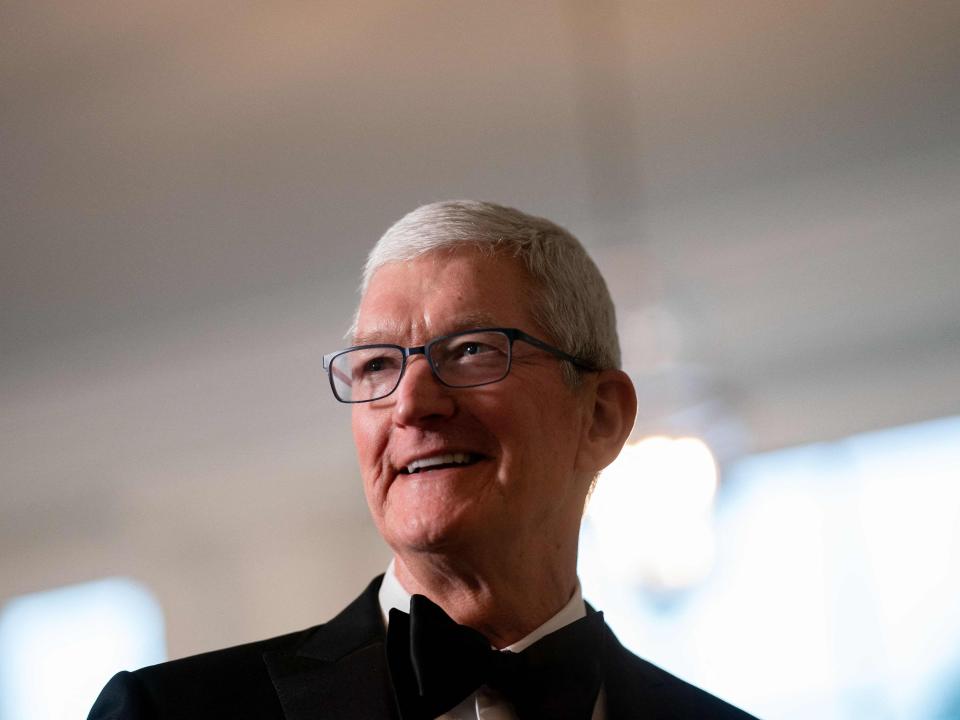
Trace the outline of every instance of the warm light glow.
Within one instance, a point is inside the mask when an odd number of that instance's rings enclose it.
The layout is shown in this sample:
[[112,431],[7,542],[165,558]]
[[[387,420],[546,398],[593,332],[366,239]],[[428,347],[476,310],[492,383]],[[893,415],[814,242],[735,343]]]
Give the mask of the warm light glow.
[[616,460],[601,474],[587,510],[588,520],[602,547],[608,571],[628,581],[659,589],[679,589],[696,583],[708,572],[713,560],[714,547],[711,516],[718,478],[717,466],[709,447],[699,438],[654,436],[626,446]]
[[103,685],[117,671],[159,662],[165,659],[164,624],[162,610],[154,597],[143,585],[126,578],[110,578],[18,597],[6,604],[0,613],[0,718],[29,718],[39,720],[85,717]]

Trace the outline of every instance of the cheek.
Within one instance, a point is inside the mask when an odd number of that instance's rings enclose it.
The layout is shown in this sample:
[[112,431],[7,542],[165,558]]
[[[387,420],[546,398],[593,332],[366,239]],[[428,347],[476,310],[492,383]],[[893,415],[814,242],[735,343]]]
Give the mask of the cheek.
[[[496,432],[500,439],[505,472],[508,477],[537,477],[542,473],[552,473],[557,471],[563,464],[569,448],[567,428],[549,413],[542,412],[533,405],[537,400],[531,399],[531,411],[511,416],[503,416],[496,426]],[[533,492],[533,488],[523,487],[516,489],[520,492]]]
[[351,424],[364,493],[368,507],[378,527],[381,521],[385,499],[382,495],[382,484],[378,481],[382,475],[382,460],[387,434],[382,423],[378,423],[371,413],[365,412],[366,408],[355,408]]
[[542,408],[527,421],[522,429],[528,451],[527,455],[529,462],[536,465],[535,469],[555,476],[572,471],[580,442],[579,431],[579,423],[574,420],[578,417],[578,408],[572,403],[564,403]]
[[354,409],[352,417],[352,430],[355,446],[360,467],[366,481],[370,470],[379,466],[386,443],[387,436],[382,423],[378,423],[371,413],[365,408],[358,407]]

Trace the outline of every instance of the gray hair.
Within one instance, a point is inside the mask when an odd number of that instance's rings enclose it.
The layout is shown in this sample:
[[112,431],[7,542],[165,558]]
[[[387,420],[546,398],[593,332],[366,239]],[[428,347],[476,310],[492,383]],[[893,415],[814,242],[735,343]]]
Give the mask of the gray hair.
[[[370,252],[364,270],[361,293],[365,293],[375,271],[387,263],[408,261],[429,253],[470,247],[492,254],[508,254],[519,260],[533,281],[531,314],[537,324],[559,348],[599,369],[620,368],[620,352],[614,308],[605,280],[582,245],[570,232],[546,219],[529,215],[515,209],[485,202],[461,200],[438,202],[421,206],[403,217],[387,230]],[[578,376],[568,365],[568,379],[575,383]]]

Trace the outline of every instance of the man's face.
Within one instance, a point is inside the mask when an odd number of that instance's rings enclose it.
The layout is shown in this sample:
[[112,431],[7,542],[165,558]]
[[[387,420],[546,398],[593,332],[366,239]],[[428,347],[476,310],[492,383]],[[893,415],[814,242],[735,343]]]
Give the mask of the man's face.
[[[380,532],[394,550],[444,551],[459,546],[520,551],[531,542],[569,542],[576,534],[590,477],[578,468],[578,450],[589,412],[588,394],[564,384],[561,364],[555,357],[521,342],[516,342],[510,374],[499,383],[473,388],[450,388],[439,384],[422,355],[412,356],[397,390],[385,399],[353,406],[352,426],[368,504]],[[440,335],[478,327],[515,327],[550,342],[529,316],[526,294],[531,282],[515,260],[466,250],[451,254],[429,254],[413,261],[387,264],[374,273],[359,309],[355,343],[387,342],[408,346],[421,345]],[[416,460],[454,455],[461,464],[446,462],[437,468],[408,472],[408,466]]]

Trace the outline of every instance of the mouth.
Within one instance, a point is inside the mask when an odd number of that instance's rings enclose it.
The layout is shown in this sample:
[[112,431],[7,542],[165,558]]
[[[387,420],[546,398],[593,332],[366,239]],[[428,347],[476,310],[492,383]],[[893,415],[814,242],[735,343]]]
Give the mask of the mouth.
[[446,453],[416,459],[399,469],[399,474],[410,475],[457,467],[465,467],[473,465],[482,460],[483,456],[473,453]]

